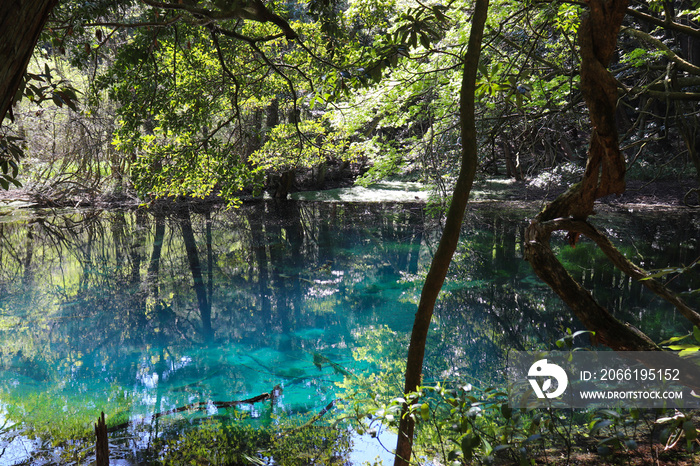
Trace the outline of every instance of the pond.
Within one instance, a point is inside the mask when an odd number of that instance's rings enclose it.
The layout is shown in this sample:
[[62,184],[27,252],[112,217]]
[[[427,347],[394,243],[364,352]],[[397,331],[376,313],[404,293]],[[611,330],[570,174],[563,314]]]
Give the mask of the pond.
[[[103,410],[109,419],[129,422],[126,437],[137,438],[132,449],[135,458],[144,433],[133,426],[165,422],[157,413],[198,404],[200,418],[217,414],[215,403],[246,400],[279,388],[272,403],[240,405],[239,414],[254,422],[296,416],[305,421],[342,395],[354,378],[386,370],[388,359],[401,366],[423,278],[439,237],[440,226],[421,203],[282,202],[259,201],[232,210],[202,208],[124,211],[10,211],[0,217],[0,464],[13,464],[46,458],[48,438],[77,436],[71,429],[86,429]],[[470,206],[459,248],[436,310],[427,353],[425,383],[457,378],[482,387],[499,382],[507,349],[551,348],[567,329],[581,329],[556,296],[534,276],[521,254],[524,229],[536,210],[489,203]],[[555,247],[569,270],[620,318],[648,332],[657,341],[688,331],[688,325],[672,308],[614,270],[588,241],[571,249],[562,237]],[[648,269],[689,264],[700,255],[700,213],[614,211],[600,214],[593,221],[607,232],[628,257]],[[364,445],[348,451],[346,460],[353,464],[381,453],[380,447]],[[698,274],[678,277],[670,284],[678,291],[700,288]],[[400,373],[386,383],[401,384]]]

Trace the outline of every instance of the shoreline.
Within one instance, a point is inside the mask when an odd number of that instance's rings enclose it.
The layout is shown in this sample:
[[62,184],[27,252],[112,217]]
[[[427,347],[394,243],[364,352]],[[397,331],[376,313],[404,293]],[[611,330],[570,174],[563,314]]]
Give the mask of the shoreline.
[[[0,189],[0,209],[86,208],[101,209],[133,209],[144,205],[168,208],[174,205],[224,205],[225,201],[214,195],[203,199],[193,198],[163,198],[151,201],[142,201],[133,195],[108,193],[96,196],[79,195],[59,200],[52,199],[41,192],[21,188],[5,191]],[[694,210],[700,208],[699,204],[692,204],[697,200],[698,184],[693,178],[675,181],[628,181],[626,191],[620,196],[610,195],[597,201],[596,206],[605,210],[610,209],[629,208],[637,210],[654,209],[672,210],[681,209]],[[531,208],[550,202],[567,189],[568,185],[535,186],[533,182],[502,179],[476,180],[468,203],[480,205],[499,203]],[[291,200],[302,202],[357,202],[408,203],[425,204],[429,202],[429,191],[419,191],[414,188],[417,183],[403,183],[411,188],[402,192],[397,188],[394,196],[383,186],[394,182],[376,183],[376,197],[348,194],[355,190],[360,192],[367,189],[359,186],[315,191],[298,191],[290,194]],[[273,198],[240,196],[243,204],[268,200]]]

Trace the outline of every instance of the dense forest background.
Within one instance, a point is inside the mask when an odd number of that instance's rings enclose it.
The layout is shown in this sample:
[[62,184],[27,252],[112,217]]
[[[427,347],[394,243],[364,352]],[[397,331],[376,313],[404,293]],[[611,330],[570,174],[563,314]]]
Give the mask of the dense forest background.
[[[291,191],[394,178],[427,182],[444,196],[455,178],[460,145],[458,101],[462,57],[469,31],[471,2],[436,4],[394,1],[350,2],[322,1],[270,3],[264,10],[275,21],[232,13],[235,5],[143,2],[65,2],[53,9],[3,128],[3,187],[19,181],[40,200],[92,202],[101,195],[132,196],[144,201],[163,196],[219,196],[228,202],[264,190],[279,198]],[[491,4],[477,80],[479,171],[483,177],[499,176],[539,185],[579,177],[585,165],[590,126],[580,87],[577,29],[584,5],[574,2],[498,2]],[[697,110],[700,51],[694,2],[630,2],[611,68],[618,87],[617,124],[630,178],[672,180],[698,178]],[[697,204],[697,197],[690,192],[684,201]]]

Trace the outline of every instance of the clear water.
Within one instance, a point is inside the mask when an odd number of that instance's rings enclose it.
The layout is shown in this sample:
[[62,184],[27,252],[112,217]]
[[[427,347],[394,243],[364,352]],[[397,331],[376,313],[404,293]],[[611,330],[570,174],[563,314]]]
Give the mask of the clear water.
[[[101,409],[110,417],[151,422],[154,414],[190,404],[247,399],[279,387],[283,390],[274,405],[256,404],[244,409],[254,419],[268,419],[271,412],[309,417],[340,395],[337,385],[348,373],[363,374],[377,370],[376,360],[404,352],[424,274],[437,243],[439,227],[417,204],[291,202],[287,203],[261,202],[230,211],[154,212],[26,212],[0,216],[0,464],[26,460],[38,444],[18,434],[27,428],[49,433],[58,418],[94,420]],[[481,386],[497,383],[506,349],[550,348],[567,328],[582,328],[547,287],[538,281],[520,254],[526,220],[534,210],[470,207],[454,263],[437,307],[427,355],[425,382],[459,378]],[[658,341],[687,330],[685,322],[671,308],[613,270],[585,240],[573,250],[562,240],[556,247],[570,271],[620,318],[644,330]],[[625,254],[650,269],[688,264],[700,256],[700,214],[689,212],[676,215],[623,212],[599,215],[595,222],[608,230]],[[698,273],[676,278],[671,285],[680,291],[700,288]],[[698,308],[698,298],[689,297],[690,304]],[[216,412],[210,405],[203,414]]]

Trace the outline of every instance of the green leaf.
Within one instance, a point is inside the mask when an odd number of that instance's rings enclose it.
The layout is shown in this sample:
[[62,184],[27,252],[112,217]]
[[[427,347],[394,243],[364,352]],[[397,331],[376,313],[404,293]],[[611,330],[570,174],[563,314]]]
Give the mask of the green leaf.
[[18,102],[22,100],[23,94],[22,90],[18,89],[15,94],[13,100],[13,102]]
[[678,355],[682,357],[686,357],[687,356],[695,353],[699,351],[700,349],[700,347],[696,346],[694,347],[685,349],[679,352]]
[[58,93],[53,93],[52,95],[52,99],[55,105],[56,105],[60,108],[62,108],[64,102],[63,101]]
[[602,456],[609,456],[612,452],[612,451],[609,447],[604,445],[601,445],[597,447],[598,454]]
[[685,434],[685,436],[688,441],[692,441],[696,439],[698,435],[695,427],[692,421],[688,420],[683,423],[683,430]]
[[424,421],[428,421],[430,418],[430,409],[428,404],[427,403],[423,403],[420,407],[420,414]]
[[462,439],[461,444],[463,455],[465,459],[469,460],[473,457],[474,449],[480,444],[481,440],[479,436],[474,434],[469,434]]
[[689,337],[692,334],[686,334],[688,335],[672,337],[670,339],[663,341],[659,344],[664,345],[665,345],[679,341]]
[[430,41],[429,37],[425,34],[421,34],[420,38],[420,42],[422,46],[426,49],[430,49]]
[[57,93],[63,103],[64,102],[72,111],[77,111],[77,107],[75,103],[71,97],[67,95],[64,91],[58,91]]
[[670,345],[666,347],[672,350],[688,350],[693,349],[697,350],[698,346],[694,344],[685,344],[681,345]]
[[612,421],[608,420],[599,420],[594,422],[593,426],[590,429],[590,433],[593,434],[611,425],[612,425]]
[[501,412],[505,419],[510,419],[512,416],[513,409],[509,406],[507,404],[503,404],[502,406],[501,404]]
[[377,66],[372,67],[369,71],[371,77],[375,82],[379,82],[381,80],[382,74],[382,70],[381,66],[377,65]]
[[436,19],[438,21],[443,23],[447,21],[447,17],[443,14],[437,6],[433,6],[433,12]]
[[482,438],[483,449],[484,451],[484,456],[486,456],[490,455],[493,450],[493,448],[489,442],[484,438]]

